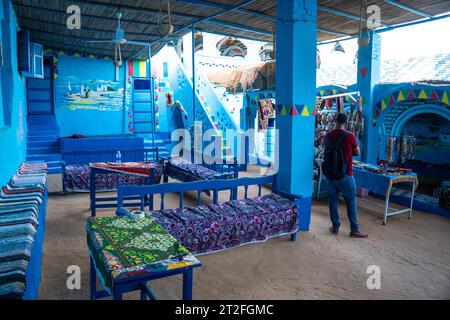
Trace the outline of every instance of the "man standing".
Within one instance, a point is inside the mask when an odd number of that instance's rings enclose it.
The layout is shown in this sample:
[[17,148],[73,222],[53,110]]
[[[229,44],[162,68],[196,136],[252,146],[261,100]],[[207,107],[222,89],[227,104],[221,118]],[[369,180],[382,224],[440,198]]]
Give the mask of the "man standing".
[[325,137],[324,141],[325,145],[324,160],[322,166],[324,174],[328,180],[329,206],[330,215],[332,226],[330,231],[337,236],[340,225],[338,207],[339,194],[342,193],[346,203],[347,213],[351,228],[350,237],[363,238],[369,236],[359,231],[359,226],[357,220],[357,212],[356,189],[355,181],[353,175],[353,156],[360,156],[360,150],[355,135],[351,132],[345,130],[347,122],[347,116],[343,113],[338,113],[336,120],[336,128],[328,133]]

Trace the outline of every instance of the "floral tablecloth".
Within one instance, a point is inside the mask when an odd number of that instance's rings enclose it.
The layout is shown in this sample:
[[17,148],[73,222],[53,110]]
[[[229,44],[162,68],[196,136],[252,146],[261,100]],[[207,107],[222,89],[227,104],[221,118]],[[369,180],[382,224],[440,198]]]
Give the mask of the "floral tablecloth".
[[137,220],[133,220],[126,216],[122,217],[101,217],[88,219],[86,226],[88,246],[99,275],[106,288],[111,293],[115,283],[128,280],[133,277],[186,267],[201,264],[198,260],[160,225],[154,217],[146,216]]

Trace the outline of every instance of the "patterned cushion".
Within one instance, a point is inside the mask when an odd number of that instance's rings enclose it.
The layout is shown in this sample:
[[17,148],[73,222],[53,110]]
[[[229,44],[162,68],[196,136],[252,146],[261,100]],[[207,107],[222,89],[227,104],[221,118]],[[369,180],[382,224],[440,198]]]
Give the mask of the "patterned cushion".
[[201,180],[207,180],[214,179],[216,175],[220,174],[220,173],[206,167],[192,163],[193,162],[188,161],[181,157],[170,158],[166,170],[167,175],[175,179],[185,182]]
[[216,205],[204,205],[199,207],[179,209],[168,209],[161,211],[154,211],[150,213],[172,235],[185,247],[194,254],[217,251],[247,243],[264,240],[282,234],[295,232],[298,228],[298,214],[296,205],[292,201],[274,194],[250,199],[245,199],[230,201]]
[[[115,190],[118,184],[131,185],[145,184],[145,177],[131,174],[121,174],[112,172],[110,173],[96,173],[96,191],[106,191]],[[76,191],[82,191],[86,192],[89,191],[89,165],[75,165],[69,165],[65,167],[64,183],[66,188]],[[159,183],[162,175],[162,169],[160,170],[155,170],[153,182],[155,184]]]

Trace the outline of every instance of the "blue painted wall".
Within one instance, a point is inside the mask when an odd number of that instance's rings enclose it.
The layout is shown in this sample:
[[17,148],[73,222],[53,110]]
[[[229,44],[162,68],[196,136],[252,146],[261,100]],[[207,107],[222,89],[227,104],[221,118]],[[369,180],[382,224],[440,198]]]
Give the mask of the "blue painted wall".
[[[9,117],[0,128],[0,185],[4,185],[16,171],[21,161],[25,159],[26,154],[25,143],[25,138],[27,129],[26,124],[26,107],[25,84],[25,79],[20,76],[18,71],[17,50],[17,37],[16,20],[13,8],[10,2],[2,3],[0,6],[1,11],[0,16],[4,18],[2,28],[2,36],[7,31],[10,36],[10,41],[2,43],[3,47],[5,64],[11,63],[10,77],[12,93],[11,113]],[[0,109],[4,108],[3,100],[0,104]]]
[[[115,69],[111,60],[80,57],[64,55],[58,55],[58,75],[55,81],[55,112],[58,124],[61,130],[61,136],[69,136],[75,133],[79,134],[90,135],[120,134],[125,132],[124,85],[124,67],[121,67],[119,74],[119,81],[115,83]],[[88,84],[91,91],[89,99],[79,99],[77,103],[72,103],[68,100],[69,86],[69,81],[73,94],[79,94],[82,84],[86,87]],[[97,86],[104,85],[112,88],[117,91],[111,91],[105,92],[108,96],[98,97]],[[85,102],[86,106],[82,105]]]

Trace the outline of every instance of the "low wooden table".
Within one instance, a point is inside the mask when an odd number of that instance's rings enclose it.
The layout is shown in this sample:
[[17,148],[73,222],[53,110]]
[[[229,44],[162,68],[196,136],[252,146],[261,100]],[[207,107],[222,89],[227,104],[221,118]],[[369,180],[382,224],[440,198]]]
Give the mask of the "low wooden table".
[[[117,216],[107,217],[89,218],[86,223],[87,241],[90,254],[90,293],[91,299],[95,299],[108,296],[112,296],[114,300],[121,300],[124,293],[139,290],[141,294],[141,300],[152,299],[157,299],[149,286],[149,281],[179,274],[183,274],[183,300],[192,300],[193,269],[202,265],[197,259],[150,216],[134,220],[126,216],[122,217]],[[104,288],[102,291],[97,291],[96,276],[98,276]]]

